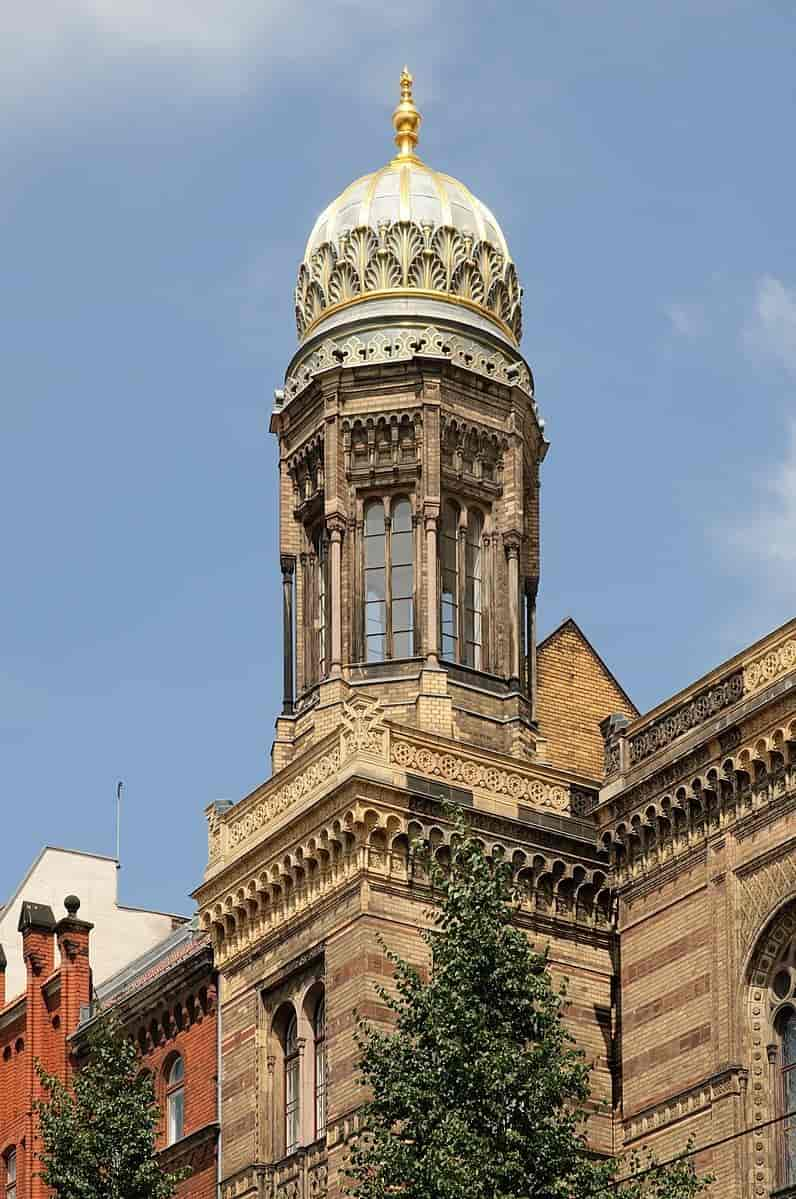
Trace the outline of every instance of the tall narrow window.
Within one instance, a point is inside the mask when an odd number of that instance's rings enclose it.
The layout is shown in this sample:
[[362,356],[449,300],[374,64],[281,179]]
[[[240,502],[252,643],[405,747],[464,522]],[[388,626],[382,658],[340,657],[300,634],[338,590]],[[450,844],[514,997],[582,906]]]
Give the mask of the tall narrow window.
[[300,1109],[300,1067],[296,1017],[294,1013],[288,1025],[285,1038],[285,1154],[293,1153],[298,1147],[299,1143]]
[[379,662],[384,660],[387,654],[386,589],[386,530],[383,501],[375,500],[367,504],[364,515],[364,578],[365,600],[365,657],[367,662]]
[[182,1057],[176,1057],[170,1068],[167,1079],[167,1136],[169,1145],[173,1144],[184,1136],[184,1063]]
[[796,1112],[796,1012],[791,1008],[786,1008],[780,1022],[782,1089],[782,1110],[786,1117],[783,1126],[783,1185],[796,1185],[796,1115],[790,1114]]
[[327,673],[327,542],[325,530],[319,529],[314,536],[315,562],[315,611],[314,616],[316,651],[318,668],[317,673],[318,679],[322,679]]
[[17,1193],[17,1157],[16,1150],[12,1149],[8,1153],[5,1160],[6,1174],[6,1186],[5,1193],[6,1199],[16,1199]]
[[391,515],[390,553],[391,607],[391,644],[390,656],[395,658],[410,657],[414,651],[413,572],[412,516],[409,499],[401,498],[393,503]]
[[325,1035],[325,999],[322,994],[316,1005],[314,1020],[315,1112],[315,1137],[319,1138],[326,1134],[326,1058]]
[[465,544],[465,633],[464,660],[466,664],[477,669],[482,669],[482,550],[483,516],[476,510],[469,510]]
[[458,538],[459,508],[452,502],[447,500],[443,506],[440,533],[441,587],[440,598],[441,648],[443,657],[456,661],[459,655],[459,593]]

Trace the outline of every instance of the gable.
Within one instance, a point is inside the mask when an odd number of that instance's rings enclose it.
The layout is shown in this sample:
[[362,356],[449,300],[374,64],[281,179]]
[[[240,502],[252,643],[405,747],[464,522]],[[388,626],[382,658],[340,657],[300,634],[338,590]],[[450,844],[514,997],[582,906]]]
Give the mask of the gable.
[[613,713],[621,713],[631,719],[638,715],[637,709],[571,617],[540,643],[537,649],[537,716],[540,732],[547,743],[546,757],[555,767],[582,774],[592,779],[602,780],[604,772],[603,745],[600,722]]

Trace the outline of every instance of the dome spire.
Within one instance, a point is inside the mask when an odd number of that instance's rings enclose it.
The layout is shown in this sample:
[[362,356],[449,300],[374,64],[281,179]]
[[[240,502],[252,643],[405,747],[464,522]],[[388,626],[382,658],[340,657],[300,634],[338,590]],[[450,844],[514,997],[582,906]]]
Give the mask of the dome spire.
[[401,99],[393,114],[393,126],[395,130],[395,141],[398,148],[397,159],[412,159],[416,157],[415,150],[418,140],[420,126],[422,118],[414,103],[412,90],[413,84],[413,78],[409,71],[407,66],[404,66],[400,79]]

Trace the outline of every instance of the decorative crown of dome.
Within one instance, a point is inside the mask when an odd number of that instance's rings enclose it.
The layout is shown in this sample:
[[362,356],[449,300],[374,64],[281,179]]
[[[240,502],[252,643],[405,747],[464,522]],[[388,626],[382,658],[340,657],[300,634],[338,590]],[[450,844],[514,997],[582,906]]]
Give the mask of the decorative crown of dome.
[[327,326],[340,311],[367,303],[369,313],[387,317],[408,311],[417,315],[424,304],[430,315],[439,311],[439,303],[458,305],[456,321],[496,333],[514,346],[521,338],[521,290],[504,236],[492,212],[460,182],[427,166],[415,154],[421,118],[412,98],[412,77],[405,67],[401,76],[401,99],[392,117],[398,153],[386,166],[353,182],[321,213],[309,237],[296,288],[296,319],[301,340]]

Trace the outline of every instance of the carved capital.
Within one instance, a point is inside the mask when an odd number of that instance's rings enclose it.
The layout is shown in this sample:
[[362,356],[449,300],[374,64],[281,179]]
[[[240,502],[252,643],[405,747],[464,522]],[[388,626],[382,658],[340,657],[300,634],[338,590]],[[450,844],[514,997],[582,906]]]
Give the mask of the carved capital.
[[280,567],[283,577],[288,578],[293,576],[297,559],[292,555],[280,555]]
[[341,542],[346,528],[346,521],[344,517],[338,513],[333,513],[326,517],[326,527],[333,542]]
[[522,542],[522,534],[515,530],[510,530],[503,533],[503,543],[505,552],[508,559],[518,559],[520,549]]

